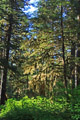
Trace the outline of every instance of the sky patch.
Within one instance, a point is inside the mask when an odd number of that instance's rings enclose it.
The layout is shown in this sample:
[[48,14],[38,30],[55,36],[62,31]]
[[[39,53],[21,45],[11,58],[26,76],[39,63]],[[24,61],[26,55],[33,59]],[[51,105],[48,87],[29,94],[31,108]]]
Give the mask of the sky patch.
[[37,5],[37,3],[40,1],[38,0],[30,0],[29,3],[29,5],[25,5],[24,8],[24,12],[27,14],[31,14],[38,10]]

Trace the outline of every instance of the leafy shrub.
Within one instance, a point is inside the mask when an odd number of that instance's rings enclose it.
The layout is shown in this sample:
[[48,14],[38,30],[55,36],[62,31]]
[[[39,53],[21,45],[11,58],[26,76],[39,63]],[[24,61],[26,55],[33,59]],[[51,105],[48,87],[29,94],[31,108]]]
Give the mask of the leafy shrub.
[[72,91],[72,97],[69,105],[69,109],[71,114],[71,120],[80,120],[80,86],[76,88]]
[[8,99],[5,105],[5,107],[4,105],[1,111],[0,118],[0,120],[67,120],[67,119],[69,120],[70,116],[69,118],[70,114],[67,112],[66,112],[68,104],[65,99],[58,99],[58,101],[56,102],[49,99],[38,96],[35,100],[35,98],[31,98],[31,99],[26,96],[27,97],[25,97],[19,101],[12,99]]

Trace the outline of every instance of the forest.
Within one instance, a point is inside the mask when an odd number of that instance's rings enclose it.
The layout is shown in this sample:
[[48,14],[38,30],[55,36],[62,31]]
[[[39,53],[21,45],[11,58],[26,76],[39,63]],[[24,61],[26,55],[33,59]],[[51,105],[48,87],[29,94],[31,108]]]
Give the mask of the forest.
[[[0,0],[0,120],[80,120],[80,0]],[[34,8],[35,10],[31,12],[29,9]]]

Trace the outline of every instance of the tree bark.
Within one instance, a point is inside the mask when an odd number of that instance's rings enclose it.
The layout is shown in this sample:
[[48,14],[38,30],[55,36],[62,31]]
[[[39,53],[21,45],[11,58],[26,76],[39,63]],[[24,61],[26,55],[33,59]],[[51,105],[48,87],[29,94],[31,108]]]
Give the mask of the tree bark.
[[61,30],[62,42],[62,47],[63,57],[63,61],[64,69],[63,67],[64,71],[63,75],[64,74],[65,87],[66,88],[67,88],[67,84],[66,73],[66,68],[65,55],[65,51],[64,38],[63,25],[63,6],[61,6]]
[[9,57],[10,43],[11,36],[12,26],[12,21],[13,17],[11,13],[9,16],[9,26],[8,30],[6,34],[6,52],[5,59],[5,63],[3,71],[3,77],[2,84],[1,97],[1,104],[5,104],[6,96],[6,89],[7,77],[8,67]]
[[75,60],[74,62],[75,56],[75,42],[72,42],[71,49],[71,73],[72,85],[72,89],[76,88],[75,87]]
[[[78,76],[77,74],[78,82],[77,84],[80,85],[80,36],[80,32],[78,32],[78,42],[79,40],[77,47],[77,58],[79,58],[78,60],[77,67],[77,72]],[[79,29],[80,27],[80,0],[78,0],[78,5],[77,10],[78,16],[79,20],[78,18]]]
[[[80,42],[78,45],[77,56],[78,59],[79,57],[77,64],[77,80],[78,78],[77,84],[80,85]],[[80,34],[78,34],[78,35],[80,39]]]

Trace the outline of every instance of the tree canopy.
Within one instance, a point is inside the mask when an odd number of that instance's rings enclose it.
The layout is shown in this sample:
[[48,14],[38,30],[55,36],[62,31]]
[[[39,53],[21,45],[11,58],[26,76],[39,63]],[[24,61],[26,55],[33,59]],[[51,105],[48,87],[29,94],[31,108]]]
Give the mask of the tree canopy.
[[[68,110],[67,111],[74,109],[74,113],[75,112],[76,103],[78,102],[75,93],[80,92],[80,36],[80,0],[44,0],[39,0],[37,3],[35,0],[32,4],[30,0],[20,0],[22,1],[16,0],[3,0],[1,1],[0,2],[0,98],[1,104],[5,104],[5,101],[10,98],[16,98],[17,100],[22,99],[22,100],[25,98],[21,98],[27,95],[29,100],[33,101],[31,97],[34,97],[34,101],[37,100],[37,96],[41,96],[40,99],[45,96],[46,101],[50,99],[53,100],[49,102],[51,102],[59,100],[62,99],[61,104],[63,100],[63,97],[66,101],[65,105],[69,104],[67,109],[67,107],[62,110],[65,114],[66,109]],[[71,114],[73,117],[70,116],[70,120],[79,120],[79,113],[75,113],[76,115],[74,116],[72,111],[71,110]],[[32,12],[28,12],[30,8],[30,6],[32,6],[36,7],[35,11],[31,13]],[[79,110],[78,105],[80,104],[78,103],[77,106],[77,111]],[[75,107],[71,107],[73,104]],[[79,95],[78,93],[78,97],[79,99]],[[49,105],[51,106],[51,103]],[[42,111],[42,106],[41,109]],[[51,112],[51,107],[50,109]],[[57,113],[58,115],[58,110]],[[53,119],[52,117],[51,120]],[[75,101],[76,98],[76,102]]]

